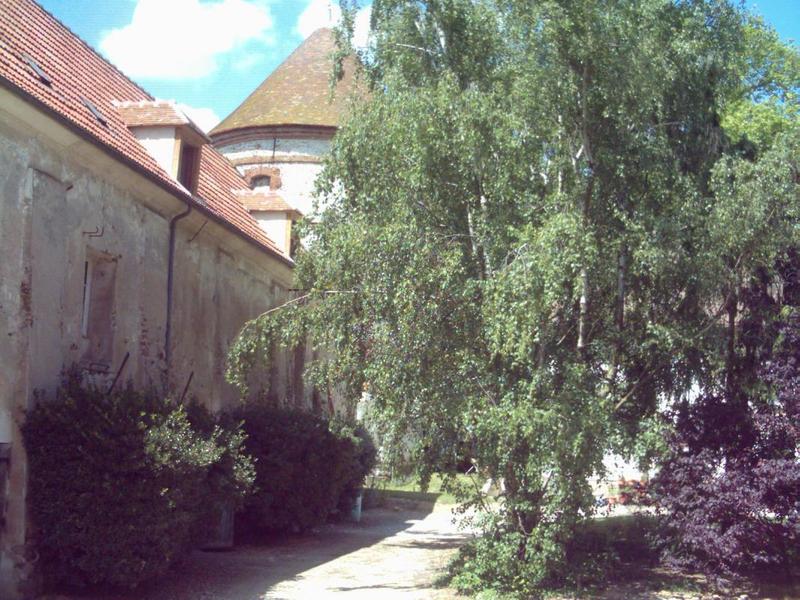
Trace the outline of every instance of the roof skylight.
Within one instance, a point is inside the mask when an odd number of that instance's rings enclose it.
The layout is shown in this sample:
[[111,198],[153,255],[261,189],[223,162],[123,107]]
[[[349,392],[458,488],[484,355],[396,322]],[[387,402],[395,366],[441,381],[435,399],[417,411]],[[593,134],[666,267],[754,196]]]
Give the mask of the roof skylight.
[[99,122],[103,125],[107,125],[107,120],[100,110],[89,100],[84,97],[81,97],[82,102],[97,120]]
[[42,83],[44,83],[49,86],[53,85],[51,79],[33,58],[26,54],[22,54],[22,58],[28,65]]

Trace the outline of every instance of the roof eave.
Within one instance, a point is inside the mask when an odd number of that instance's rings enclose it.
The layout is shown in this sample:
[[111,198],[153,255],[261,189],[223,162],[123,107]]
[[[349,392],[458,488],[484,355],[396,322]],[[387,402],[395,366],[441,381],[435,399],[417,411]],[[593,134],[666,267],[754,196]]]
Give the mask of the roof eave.
[[215,145],[234,142],[256,136],[265,136],[280,134],[291,136],[313,137],[323,139],[331,139],[339,129],[339,125],[323,124],[293,123],[281,123],[279,124],[263,124],[226,128],[218,130],[212,130],[209,135]]
[[100,140],[72,121],[5,77],[0,74],[0,85],[33,105],[79,137],[91,143],[113,158],[147,179],[175,197],[190,206],[235,235],[269,255],[278,259],[288,267],[293,268],[295,262],[278,250],[274,249],[243,233],[232,224],[218,215],[196,200],[190,193],[171,186],[166,182],[113,147]]

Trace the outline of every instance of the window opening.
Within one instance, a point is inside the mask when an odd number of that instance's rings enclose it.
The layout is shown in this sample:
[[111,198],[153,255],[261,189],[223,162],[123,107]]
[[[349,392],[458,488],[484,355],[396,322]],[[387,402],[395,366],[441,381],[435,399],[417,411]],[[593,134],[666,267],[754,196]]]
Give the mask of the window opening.
[[82,96],[81,100],[84,105],[92,114],[96,119],[99,122],[103,125],[107,125],[107,120],[99,109],[90,101]]
[[117,258],[88,248],[86,260],[84,264],[84,287],[81,332],[87,343],[82,362],[96,369],[109,366],[112,361],[114,330],[114,314]]
[[267,175],[260,175],[252,178],[251,183],[251,188],[254,190],[266,188],[269,189],[271,186],[271,176]]
[[52,81],[48,75],[44,71],[33,58],[26,54],[22,54],[22,58],[28,65],[38,78],[44,83],[49,86],[52,86]]
[[88,260],[84,264],[83,291],[82,310],[82,318],[81,333],[83,337],[87,337],[88,331],[90,297],[91,291],[91,283],[90,276],[91,272],[89,268],[90,264]]
[[196,187],[195,177],[198,149],[184,142],[182,148],[178,172],[178,181],[188,190],[194,194]]

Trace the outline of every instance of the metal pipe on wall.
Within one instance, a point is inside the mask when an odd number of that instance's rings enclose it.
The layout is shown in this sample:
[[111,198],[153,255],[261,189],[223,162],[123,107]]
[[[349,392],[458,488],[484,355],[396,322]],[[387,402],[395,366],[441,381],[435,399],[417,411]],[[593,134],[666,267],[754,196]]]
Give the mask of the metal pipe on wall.
[[169,384],[169,378],[171,363],[171,347],[172,305],[174,278],[174,262],[176,235],[177,222],[190,214],[192,210],[192,205],[188,201],[186,204],[186,210],[172,217],[169,224],[169,241],[168,260],[167,283],[167,299],[165,329],[165,341],[164,350],[167,385]]

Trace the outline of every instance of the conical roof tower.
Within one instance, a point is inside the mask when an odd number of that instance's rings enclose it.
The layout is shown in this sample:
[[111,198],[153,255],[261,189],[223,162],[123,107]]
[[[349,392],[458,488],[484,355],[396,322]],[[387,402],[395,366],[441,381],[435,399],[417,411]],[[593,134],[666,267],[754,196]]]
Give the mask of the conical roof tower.
[[330,129],[332,134],[340,122],[355,86],[354,77],[356,58],[348,57],[344,62],[343,77],[338,81],[332,95],[330,87],[335,41],[332,29],[324,28],[314,32],[247,97],[244,102],[214,128],[210,134],[214,140],[224,143],[240,137],[236,134],[259,131],[305,128]]
[[[277,234],[268,229],[284,216],[300,212],[308,215],[312,209],[314,182],[321,170],[323,158],[330,148],[331,140],[345,116],[351,97],[358,92],[355,74],[358,65],[356,56],[349,56],[343,62],[343,74],[332,91],[333,56],[336,49],[335,37],[331,29],[324,28],[314,32],[247,97],[244,102],[211,131],[210,135],[217,149],[225,155],[250,185],[253,193],[244,199],[246,207],[271,235]],[[289,207],[289,211],[273,209],[278,204]]]

